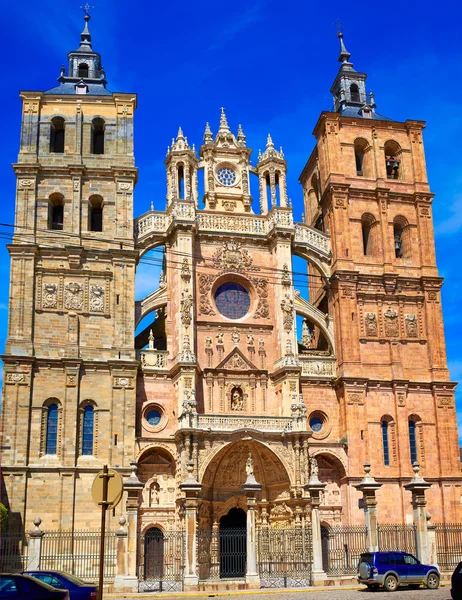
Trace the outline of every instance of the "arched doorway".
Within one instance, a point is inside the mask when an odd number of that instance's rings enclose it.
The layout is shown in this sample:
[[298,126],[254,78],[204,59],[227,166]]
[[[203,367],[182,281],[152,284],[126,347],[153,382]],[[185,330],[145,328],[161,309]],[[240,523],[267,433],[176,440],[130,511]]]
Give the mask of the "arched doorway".
[[145,579],[160,579],[163,577],[164,561],[164,533],[157,527],[152,527],[145,532],[144,539],[144,569]]
[[227,514],[221,517],[219,524],[220,544],[220,578],[227,578],[244,577],[246,572],[246,560],[247,556],[246,547],[246,523],[247,517],[245,511],[240,508],[231,508]]

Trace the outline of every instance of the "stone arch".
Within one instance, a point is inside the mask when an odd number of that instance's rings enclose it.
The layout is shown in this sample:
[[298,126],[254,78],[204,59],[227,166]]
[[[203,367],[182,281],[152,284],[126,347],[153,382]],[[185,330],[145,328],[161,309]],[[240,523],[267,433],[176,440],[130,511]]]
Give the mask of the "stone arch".
[[261,497],[267,500],[275,499],[286,491],[288,494],[291,484],[291,478],[288,471],[280,457],[264,443],[252,438],[248,438],[244,440],[236,440],[219,449],[201,469],[200,478],[203,488],[203,497],[214,502],[224,503],[230,498],[236,496],[236,492],[241,493],[241,485],[245,482],[246,476],[245,463],[249,453],[253,455],[255,477],[262,486]]
[[317,326],[325,337],[332,355],[335,355],[335,345],[333,321],[329,315],[327,315],[318,309],[299,295],[295,295],[294,301],[296,313],[313,322],[313,324]]
[[[156,443],[142,450],[138,458],[138,478],[143,484],[143,488],[141,500],[141,509],[149,509],[158,505],[165,506],[174,506],[176,495],[176,461],[170,450],[160,446]],[[156,483],[156,490],[151,489],[154,482]]]
[[299,245],[297,245],[297,249],[293,249],[293,254],[302,258],[313,265],[315,268],[323,278],[326,283],[330,276],[330,268],[326,259],[320,254],[318,254],[312,250]]
[[141,527],[140,531],[141,535],[145,535],[148,530],[153,529],[159,529],[165,536],[167,532],[167,531],[165,527],[165,524],[161,524],[160,522],[156,521],[155,522],[145,523],[147,524],[142,524]]
[[320,449],[310,456],[315,456],[318,463],[319,479],[327,485],[320,496],[321,500],[320,511],[321,520],[331,526],[335,525],[346,524],[343,521],[348,518],[346,507],[348,506],[348,485],[346,481],[346,470],[345,465],[337,453]]
[[[139,253],[138,258],[138,263],[143,256],[150,251],[157,247],[165,245],[166,241],[166,236],[162,235],[162,237],[156,237],[153,233],[153,235],[144,240],[143,239],[143,244],[137,244],[137,249]],[[164,213],[159,213],[160,215],[164,215]]]
[[159,288],[141,300],[135,302],[135,329],[139,324],[148,314],[166,306],[167,306],[167,299],[166,288]]
[[337,461],[341,465],[343,472],[343,476],[347,476],[346,475],[348,471],[346,458],[339,453],[335,451],[330,449],[329,450],[322,448],[320,448],[311,452],[310,453],[310,457],[318,458],[319,456],[323,455],[329,458],[333,461]]

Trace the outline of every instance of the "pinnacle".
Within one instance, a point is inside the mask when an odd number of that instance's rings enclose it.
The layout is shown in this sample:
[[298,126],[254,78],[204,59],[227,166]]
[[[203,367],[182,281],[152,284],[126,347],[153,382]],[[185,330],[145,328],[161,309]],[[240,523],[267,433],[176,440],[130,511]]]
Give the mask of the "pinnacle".
[[178,130],[177,137],[177,141],[183,139],[183,140],[185,139],[184,136],[181,126],[180,126]]
[[267,139],[267,143],[266,147],[268,148],[270,147],[274,147],[274,144],[272,140],[271,134],[268,134]]
[[207,143],[212,142],[213,138],[213,136],[209,123],[207,121],[204,133],[204,143]]
[[220,132],[227,131],[229,131],[229,127],[226,116],[224,107],[221,107],[221,111],[219,129]]

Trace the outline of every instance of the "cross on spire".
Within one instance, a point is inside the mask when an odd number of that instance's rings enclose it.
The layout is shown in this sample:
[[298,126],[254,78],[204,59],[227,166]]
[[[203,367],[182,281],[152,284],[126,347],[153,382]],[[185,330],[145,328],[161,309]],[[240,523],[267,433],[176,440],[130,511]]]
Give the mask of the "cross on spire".
[[86,6],[83,6],[79,7],[83,10],[84,10],[86,16],[90,16],[88,11],[95,8],[94,6],[90,6],[87,1]]
[[341,32],[341,27],[343,24],[344,23],[338,20],[333,24],[337,25],[338,31],[339,32]]

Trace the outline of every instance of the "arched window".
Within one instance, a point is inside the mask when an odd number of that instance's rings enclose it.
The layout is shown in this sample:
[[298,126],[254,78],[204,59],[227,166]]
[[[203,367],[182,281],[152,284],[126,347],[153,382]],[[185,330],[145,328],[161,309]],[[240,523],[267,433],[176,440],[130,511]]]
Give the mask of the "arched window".
[[355,164],[356,170],[356,176],[363,176],[367,177],[370,176],[369,159],[369,154],[370,146],[366,139],[359,138],[354,141]]
[[103,199],[99,196],[92,196],[89,200],[89,231],[98,232],[103,232]]
[[50,152],[57,153],[64,153],[65,139],[65,120],[61,117],[54,117],[51,122],[50,143]]
[[280,180],[279,173],[275,173],[275,189],[276,201],[276,205],[282,206],[281,205],[280,184]]
[[82,427],[82,455],[93,455],[94,427],[94,407],[91,405],[86,405],[83,412]]
[[184,169],[183,165],[179,165],[178,168],[178,195],[179,199],[184,199],[185,197],[185,188],[184,173]]
[[360,102],[360,94],[359,89],[357,84],[352,84],[350,87],[350,98],[351,102]]
[[59,417],[58,409],[58,405],[53,403],[49,405],[47,409],[46,430],[46,436],[45,453],[47,454],[56,455],[57,453],[58,419]]
[[49,203],[48,229],[57,230],[63,230],[64,218],[64,199],[62,195],[57,193],[50,196]]
[[417,449],[416,423],[414,420],[410,419],[409,422],[409,438],[410,452],[411,464],[418,460]]
[[271,192],[271,185],[270,176],[271,175],[267,174],[265,180],[266,178],[266,195],[269,209],[273,208],[273,200]]
[[78,77],[79,77],[84,79],[89,77],[89,68],[87,64],[85,63],[80,63],[78,67]]
[[93,154],[104,154],[105,136],[105,124],[103,119],[99,118],[95,118],[92,122],[92,131],[91,150]]
[[384,419],[381,423],[382,436],[383,452],[383,458],[385,467],[390,465],[390,454],[389,431],[389,425],[388,421]]
[[396,180],[401,179],[402,172],[401,165],[401,150],[400,145],[393,141],[386,141],[384,148],[385,158],[386,174],[388,179],[392,179]]
[[377,227],[378,224],[374,216],[367,213],[362,216],[361,220],[362,234],[363,250],[364,256],[372,256],[376,255],[377,251],[378,242],[377,235],[378,232]]
[[411,256],[410,239],[410,230],[408,222],[404,217],[399,216],[394,219],[393,226],[393,237],[395,256],[397,258],[408,258]]

